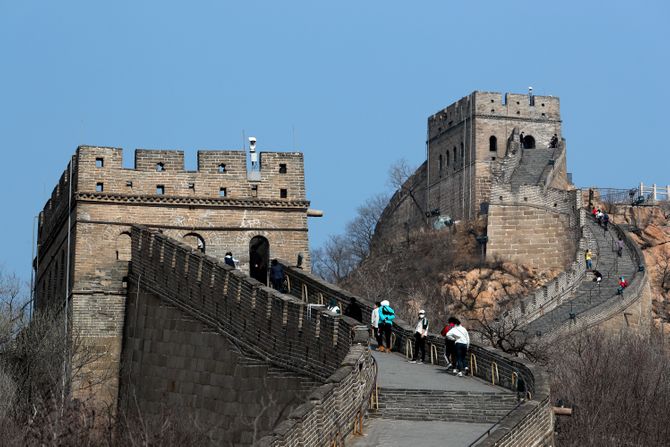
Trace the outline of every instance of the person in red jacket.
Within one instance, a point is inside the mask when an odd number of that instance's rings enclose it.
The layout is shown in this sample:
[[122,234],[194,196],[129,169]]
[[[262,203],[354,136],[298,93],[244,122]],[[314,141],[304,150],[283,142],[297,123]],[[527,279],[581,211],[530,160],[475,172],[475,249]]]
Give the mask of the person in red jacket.
[[617,290],[617,294],[622,294],[624,289],[629,285],[628,281],[625,280],[623,276],[621,276],[618,283],[619,284],[619,288]]

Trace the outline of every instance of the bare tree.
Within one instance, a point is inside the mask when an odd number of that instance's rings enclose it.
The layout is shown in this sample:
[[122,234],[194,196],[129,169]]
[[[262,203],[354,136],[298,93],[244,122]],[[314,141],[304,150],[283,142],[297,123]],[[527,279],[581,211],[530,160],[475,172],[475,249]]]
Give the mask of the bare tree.
[[500,318],[487,316],[488,312],[485,309],[480,312],[481,317],[474,319],[472,329],[475,333],[479,334],[486,343],[511,355],[526,357],[533,361],[542,363],[546,362],[548,358],[548,354],[546,346],[538,339],[533,334],[529,334],[522,329],[522,324],[517,320],[509,318]]
[[409,181],[416,169],[411,167],[405,159],[400,159],[391,166],[389,170],[389,178],[388,183],[394,190],[398,190],[408,194],[411,199],[422,215],[424,215],[425,211],[418,201],[415,194],[418,185],[413,184]]
[[315,250],[311,253],[312,265],[313,272],[328,281],[336,284],[349,275],[356,266],[358,261],[353,254],[350,240],[344,236],[339,235],[335,235],[329,237],[322,247]]
[[554,400],[573,408],[572,417],[559,420],[557,426],[557,443],[567,446],[666,446],[670,435],[670,425],[667,418],[670,413],[670,358],[659,341],[654,338],[638,336],[628,331],[613,335],[591,329],[554,346],[550,371],[552,375],[552,392]]
[[382,193],[374,196],[366,200],[363,205],[357,207],[357,215],[352,221],[347,224],[346,231],[346,237],[349,239],[353,253],[359,263],[369,255],[372,241],[377,223],[388,202],[388,196]]

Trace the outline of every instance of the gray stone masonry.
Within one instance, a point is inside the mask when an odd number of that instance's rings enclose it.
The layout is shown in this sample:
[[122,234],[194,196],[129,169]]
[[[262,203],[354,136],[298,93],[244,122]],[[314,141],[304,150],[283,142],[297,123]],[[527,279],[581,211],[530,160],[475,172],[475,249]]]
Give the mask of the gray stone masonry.
[[[506,389],[515,393],[522,382],[524,390],[525,402],[501,420],[487,432],[489,436],[479,444],[483,446],[503,445],[508,446],[546,445],[553,437],[554,418],[549,405],[549,384],[546,372],[536,366],[496,350],[471,343],[468,361],[472,366],[472,374],[479,379],[450,377],[442,373],[443,382],[438,382],[440,368],[434,370],[433,379],[427,379],[420,369],[428,365],[413,365],[402,362],[402,357],[394,358],[392,354],[385,354],[379,357],[380,383],[384,388],[384,361],[400,361],[395,367],[387,368],[388,372],[402,368],[415,368],[397,376],[399,388],[412,389],[411,385],[402,385],[403,378],[405,384],[418,382],[423,383],[436,381],[446,387],[450,380],[461,380],[458,387],[488,387],[487,382],[495,383],[495,387],[490,387],[502,393]],[[295,268],[284,262],[285,271],[289,279],[291,294],[302,301],[320,304],[334,297],[342,308],[354,297],[361,305],[363,312],[363,321],[369,321],[372,303],[329,284],[309,273]],[[394,350],[404,353],[413,342],[413,326],[397,317],[393,325]],[[435,334],[429,334],[427,341],[427,349],[437,349],[437,363],[443,366],[444,338]]]
[[[589,271],[573,295],[555,308],[526,325],[524,329],[530,334],[538,334],[542,336],[550,336],[553,331],[568,331],[571,325],[576,325],[580,320],[588,315],[590,310],[603,306],[608,306],[624,299],[625,295],[617,295],[618,280],[619,276],[624,276],[631,284],[624,293],[627,297],[636,290],[633,283],[640,281],[642,274],[638,270],[638,262],[635,257],[635,253],[628,243],[624,249],[623,256],[619,258],[614,250],[614,243],[619,233],[614,225],[610,225],[609,231],[605,232],[593,219],[589,218],[586,223],[592,236],[589,247],[595,255],[593,261],[593,268],[602,273],[603,279],[599,286],[593,282],[593,276]],[[570,318],[571,313],[575,315],[575,319]]]

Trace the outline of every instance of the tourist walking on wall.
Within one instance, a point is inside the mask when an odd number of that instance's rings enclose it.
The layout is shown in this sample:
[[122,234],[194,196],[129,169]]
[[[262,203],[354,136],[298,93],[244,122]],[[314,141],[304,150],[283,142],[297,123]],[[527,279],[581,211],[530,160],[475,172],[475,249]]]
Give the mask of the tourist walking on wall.
[[271,262],[270,275],[271,284],[274,289],[284,293],[284,281],[285,277],[284,270],[282,265],[278,263],[277,259],[273,259]]
[[456,362],[456,366],[453,372],[459,376],[462,377],[467,370],[466,357],[468,348],[470,341],[468,331],[463,327],[458,319],[454,319],[455,325],[447,334],[447,337],[455,342]]
[[338,315],[342,313],[341,312],[336,299],[335,298],[331,298],[328,305],[327,306],[327,310],[333,313]]
[[586,269],[589,270],[593,269],[592,268],[592,253],[589,248],[585,252]]
[[629,284],[627,280],[622,276],[620,276],[618,284],[619,286],[617,290],[617,294],[621,295],[626,287],[628,287]]
[[[415,327],[414,340],[415,338],[415,349],[414,353],[413,358],[410,363],[417,363],[417,361],[422,364],[425,360],[425,346],[426,338],[428,334],[428,321],[425,315],[425,311],[420,309],[419,313],[419,317]],[[422,354],[419,361],[419,351]]]
[[380,302],[381,306],[379,312],[379,321],[380,331],[383,337],[383,341],[385,341],[386,347],[382,345],[379,350],[383,352],[391,352],[392,348],[391,343],[391,335],[392,331],[393,321],[395,317],[395,313],[390,304],[388,300],[384,300]]
[[593,273],[594,276],[593,281],[594,282],[599,286],[602,280],[602,275],[598,270],[594,270]]
[[597,221],[600,226],[602,226],[602,219],[604,214],[603,213],[600,209],[598,209],[595,215]]
[[551,137],[550,142],[550,148],[557,148],[558,143],[558,139],[557,134],[555,134]]
[[605,232],[608,231],[609,216],[608,215],[606,212],[603,212],[602,218],[602,222],[604,229]]
[[360,306],[357,302],[356,298],[352,297],[351,296],[349,304],[345,310],[344,315],[352,318],[362,323],[362,311]]
[[233,257],[232,252],[227,252],[224,257],[224,263],[234,268],[236,268],[236,261]]
[[619,237],[616,243],[617,249],[617,253],[618,257],[622,257],[623,250],[625,245],[621,235]]
[[520,148],[524,148],[524,137],[525,137],[523,132],[521,132],[519,136],[520,144]]
[[441,332],[441,335],[445,337],[445,340],[444,356],[446,364],[446,368],[448,369],[454,365],[456,360],[455,357],[455,341],[446,337],[448,333],[455,325],[456,318],[450,317],[447,323]]
[[381,303],[376,301],[374,307],[371,312],[371,326],[372,336],[376,339],[378,349],[383,351],[382,337],[379,326],[380,319],[379,316],[379,312]]

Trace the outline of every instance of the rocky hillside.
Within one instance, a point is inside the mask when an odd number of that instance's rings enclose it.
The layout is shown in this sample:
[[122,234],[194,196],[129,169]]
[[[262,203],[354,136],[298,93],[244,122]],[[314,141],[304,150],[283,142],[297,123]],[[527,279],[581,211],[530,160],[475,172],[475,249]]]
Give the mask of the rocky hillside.
[[615,222],[625,225],[630,229],[632,237],[641,247],[650,276],[653,300],[653,318],[658,328],[661,321],[670,322],[670,210],[666,207],[648,206],[634,207],[628,206],[614,209],[612,215]]
[[457,316],[465,321],[484,316],[490,318],[496,316],[517,300],[531,293],[557,276],[561,272],[544,270],[510,262],[483,262],[476,236],[485,232],[483,221],[468,223],[458,223],[453,227],[440,230],[425,229],[410,234],[405,244],[383,247],[377,250],[340,285],[353,292],[372,300],[388,299],[401,318],[412,321],[421,309],[426,310],[433,329],[441,327],[449,316]]

